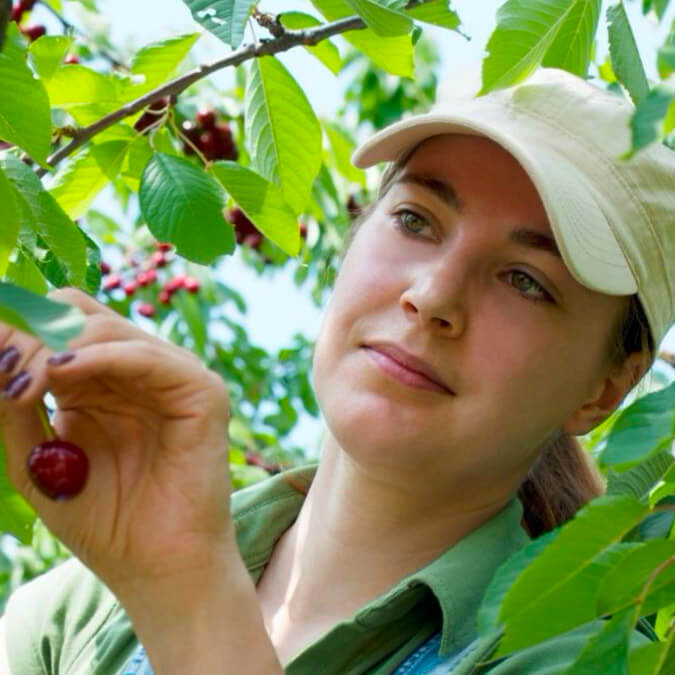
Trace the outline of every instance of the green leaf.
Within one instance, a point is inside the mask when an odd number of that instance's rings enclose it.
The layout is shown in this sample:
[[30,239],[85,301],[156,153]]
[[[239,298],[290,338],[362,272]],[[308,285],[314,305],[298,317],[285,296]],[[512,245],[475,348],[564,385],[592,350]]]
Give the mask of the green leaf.
[[253,171],[234,162],[228,161],[214,162],[213,169],[214,174],[231,195],[246,215],[265,236],[290,256],[295,256],[299,253],[301,245],[299,229],[296,216],[290,207],[285,203],[283,194],[278,187]]
[[601,673],[605,675],[628,675],[627,666],[628,648],[629,650],[628,638],[635,624],[635,619],[631,610],[627,610],[616,615],[606,622],[602,629],[589,639],[581,653],[570,667],[565,670],[563,675],[591,675],[595,673]]
[[56,351],[63,351],[67,349],[69,340],[79,335],[84,325],[84,315],[79,308],[60,302],[56,302],[10,283],[0,282],[0,320],[25,332],[38,337],[49,347]]
[[32,507],[16,490],[7,476],[6,450],[0,428],[0,533],[10,533],[26,546],[30,545],[32,540],[33,524],[38,516]]
[[74,41],[74,37],[55,35],[56,36],[46,35],[41,38],[31,43],[28,50],[30,59],[35,70],[43,82],[49,81],[57,69],[62,65],[66,54],[71,47]]
[[[649,494],[649,503],[652,508],[660,501],[669,496],[675,495],[675,464],[671,464],[670,469],[665,474],[660,484],[655,487]],[[662,454],[671,457],[671,463],[672,461],[672,456],[669,449],[666,449]]]
[[[675,594],[675,563],[665,568],[657,576],[653,577],[659,567],[672,558],[675,562],[675,540],[656,539],[640,545],[632,551],[611,570],[603,579],[597,590],[597,613],[601,615],[618,612],[632,606],[641,607],[639,615],[647,615],[652,613],[671,602]],[[653,579],[643,603],[640,597],[649,579]]]
[[600,454],[598,460],[600,465],[622,471],[655,455],[666,447],[675,437],[675,382],[664,389],[644,395],[622,411],[613,426],[608,436],[605,447]]
[[609,39],[609,49],[613,71],[619,81],[628,91],[633,101],[636,105],[649,94],[649,84],[643,67],[638,49],[623,3],[621,1],[607,9],[607,19]]
[[623,155],[621,159],[629,159],[641,148],[666,136],[675,127],[675,74],[671,74],[669,78],[653,87],[647,96],[637,106],[630,123],[631,128],[632,146],[631,150]]
[[545,67],[557,67],[568,71],[581,77],[586,77],[591,58],[591,50],[599,21],[601,6],[601,0],[577,0],[556,34],[555,38],[542,59],[541,65]]
[[[602,497],[591,502],[566,524],[555,538],[513,583],[501,603],[499,620],[504,626],[505,634],[499,648],[499,656],[541,641],[594,618],[591,592],[598,580],[607,571],[607,563],[598,557],[607,547],[619,541],[623,535],[638,523],[648,510],[639,501],[626,497]],[[622,546],[611,552],[611,556],[624,555],[626,548]],[[544,614],[548,617],[545,622],[540,619]],[[483,631],[491,624],[484,624]]]
[[31,258],[29,257],[20,250],[16,251],[16,259],[10,262],[4,280],[27,289],[39,295],[45,295],[48,290],[47,283]]
[[116,178],[120,171],[130,145],[128,141],[116,140],[86,147],[60,168],[48,190],[68,215],[74,219],[80,218],[103,187]]
[[[378,36],[371,28],[342,32],[342,37],[357,49],[370,58],[375,65],[389,73],[404,77],[414,77],[413,43],[410,35],[387,37]],[[354,14],[351,8],[342,0],[311,0],[315,8],[322,13],[327,20],[334,21]]]
[[141,212],[151,232],[158,240],[170,242],[175,245],[179,254],[188,259],[201,264],[210,264],[220,255],[232,253],[235,243],[233,227],[225,220],[222,211],[226,202],[226,195],[221,185],[210,175],[188,160],[156,152],[143,172],[139,194]]
[[6,271],[11,253],[16,245],[20,224],[20,210],[16,195],[16,191],[13,185],[0,168],[0,203],[2,206],[2,224],[0,228],[0,276],[4,275]]
[[623,495],[633,496],[647,504],[650,492],[659,481],[668,468],[673,464],[673,457],[668,448],[663,451],[636,465],[625,471],[619,473],[610,469],[606,472],[607,484],[606,494],[611,495]]
[[656,675],[659,671],[659,662],[665,650],[666,646],[664,643],[659,641],[631,650],[628,662],[628,671],[630,674],[647,675]]
[[661,79],[666,79],[671,73],[675,72],[675,18],[671,25],[670,31],[663,45],[657,52],[657,70]]
[[45,190],[35,172],[20,160],[8,155],[0,163],[15,187],[19,205],[22,210],[22,219],[25,226],[29,227],[44,240],[54,255],[67,271],[69,284],[84,288],[86,272],[86,247],[85,242],[78,229],[49,192]]
[[149,141],[146,135],[138,135],[134,141],[129,145],[128,152],[122,167],[121,174],[126,184],[135,192],[139,192],[141,178],[144,170],[154,153]]
[[432,0],[432,1],[405,11],[416,20],[454,30],[458,28],[460,24],[460,17],[451,9],[449,0]]
[[94,240],[90,238],[84,230],[77,226],[86,242],[87,255],[86,289],[90,294],[94,294],[99,291],[101,283],[102,273],[100,268],[101,254],[100,249]]
[[235,49],[242,43],[245,27],[254,6],[260,0],[183,0],[190,10],[194,19],[206,29],[228,45]]
[[46,84],[52,107],[62,108],[71,114],[80,125],[89,125],[120,106],[121,97],[120,92],[123,88],[121,81],[116,79],[111,75],[106,75],[80,64],[66,64],[55,70],[52,77]]
[[200,36],[199,32],[177,36],[147,45],[137,52],[131,64],[131,75],[145,77],[144,82],[131,85],[123,96],[125,101],[136,99],[167,81],[174,73]]
[[0,83],[2,83],[2,94],[0,98],[0,138],[21,147],[36,161],[46,167],[46,160],[51,148],[51,121],[50,102],[42,82],[35,78],[26,61],[26,51],[15,22],[11,22],[7,34],[7,41],[0,55]]
[[344,0],[363,20],[369,28],[379,36],[388,37],[392,37],[407,34],[412,30],[413,24],[412,20],[403,13],[390,9],[375,1],[371,0]]
[[350,160],[355,144],[348,136],[338,125],[327,120],[323,120],[323,126],[329,139],[332,150],[332,155],[339,171],[349,180],[358,183],[366,189],[366,175],[364,171],[355,167]]
[[281,187],[285,202],[299,215],[309,203],[312,183],[320,168],[322,147],[320,124],[304,92],[280,61],[271,56],[264,56],[251,61],[245,91],[245,102],[246,136],[252,161],[257,171],[269,181]]
[[482,86],[478,96],[492,90],[513,85],[524,80],[545,60],[547,65],[568,68],[585,72],[585,65],[588,61],[590,45],[596,28],[599,0],[508,0],[497,11],[497,26],[487,42],[488,56],[483,60],[482,75]]
[[[326,39],[313,46],[305,46],[305,49],[312,54],[334,74],[338,74],[342,66],[342,60],[337,47],[330,40]],[[322,22],[311,15],[300,12],[289,11],[291,12],[284,12],[278,16],[280,23],[286,28],[293,30],[297,30],[322,25]]]

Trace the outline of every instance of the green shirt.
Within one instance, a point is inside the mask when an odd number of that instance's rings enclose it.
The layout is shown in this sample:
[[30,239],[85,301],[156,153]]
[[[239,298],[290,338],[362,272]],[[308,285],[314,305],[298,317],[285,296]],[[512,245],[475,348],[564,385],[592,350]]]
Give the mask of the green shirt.
[[[476,639],[476,617],[482,594],[499,565],[529,540],[521,525],[522,506],[515,496],[500,513],[445,551],[432,562],[400,580],[396,585],[359,609],[350,619],[339,623],[303,651],[285,668],[286,675],[326,675],[389,674],[434,633],[441,631],[440,656],[452,654],[463,648],[462,657],[452,670],[453,674],[477,672],[473,666],[490,655],[493,645]],[[75,557],[15,590],[6,605],[7,652],[12,675],[121,675],[139,644],[127,615],[109,589]],[[259,579],[278,539],[296,519],[317,467],[316,463],[283,472],[232,494],[232,514],[241,555],[254,581]],[[516,654],[489,670],[496,675],[558,672],[580,649],[589,630],[583,629]]]

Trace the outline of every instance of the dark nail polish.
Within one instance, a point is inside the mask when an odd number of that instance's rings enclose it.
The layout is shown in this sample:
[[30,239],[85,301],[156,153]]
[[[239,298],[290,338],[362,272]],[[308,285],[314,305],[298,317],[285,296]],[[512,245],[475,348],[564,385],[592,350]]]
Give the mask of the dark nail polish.
[[29,372],[25,371],[22,371],[12,378],[7,384],[3,390],[2,393],[3,398],[8,399],[8,398],[13,399],[18,398],[32,382],[32,378]]
[[19,351],[14,347],[9,347],[0,351],[0,372],[7,373],[11,372],[16,366],[21,356]]
[[75,354],[71,352],[60,352],[53,355],[48,359],[48,363],[55,366],[62,365],[71,361],[75,358]]

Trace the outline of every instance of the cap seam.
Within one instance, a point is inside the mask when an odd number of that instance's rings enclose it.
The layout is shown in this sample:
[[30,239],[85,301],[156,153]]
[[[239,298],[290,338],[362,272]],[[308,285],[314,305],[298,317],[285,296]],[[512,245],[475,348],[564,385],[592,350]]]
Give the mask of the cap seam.
[[[532,110],[524,108],[512,102],[507,102],[506,106],[536,118],[577,141],[588,149],[595,151],[594,153],[630,195],[633,202],[644,217],[650,228],[651,233],[657,243],[658,257],[663,277],[667,280],[663,252],[658,245],[659,240],[656,234],[652,220],[645,208],[637,198],[632,186],[618,173],[611,163],[606,161],[604,157],[604,150],[600,148],[594,143],[575,135],[565,128]],[[638,290],[641,290],[640,278],[635,272],[632,262],[626,252],[622,241],[615,235],[616,240],[625,256],[638,286]],[[667,282],[665,285],[669,296],[671,311],[674,303],[672,292]],[[655,341],[658,336],[654,335]]]

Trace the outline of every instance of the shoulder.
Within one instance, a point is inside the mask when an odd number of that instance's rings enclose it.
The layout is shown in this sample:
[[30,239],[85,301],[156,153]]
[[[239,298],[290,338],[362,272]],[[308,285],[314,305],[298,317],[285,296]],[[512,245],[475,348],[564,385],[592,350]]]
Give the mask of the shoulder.
[[132,633],[130,621],[124,622],[124,616],[118,601],[109,589],[77,558],[73,557],[18,588],[9,597],[4,613],[6,633],[7,656],[12,673],[46,673],[67,672],[70,665],[83,654],[104,627],[115,625],[121,632]]

